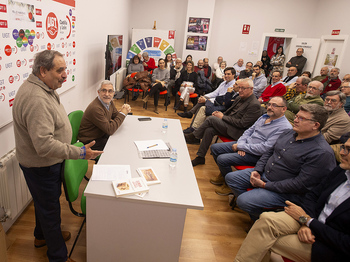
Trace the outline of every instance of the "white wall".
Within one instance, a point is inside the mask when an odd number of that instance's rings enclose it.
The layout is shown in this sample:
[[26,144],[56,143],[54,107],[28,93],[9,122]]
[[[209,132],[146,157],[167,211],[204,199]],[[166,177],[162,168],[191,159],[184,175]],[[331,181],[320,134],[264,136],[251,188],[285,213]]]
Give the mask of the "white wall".
[[[104,56],[105,48],[108,34],[124,34],[124,39],[128,39],[129,17],[131,3],[127,0],[100,0],[97,4],[93,4],[82,1],[76,1],[77,19],[76,23],[77,27],[77,69],[77,86],[60,95],[61,101],[65,107],[67,113],[79,109],[85,110],[86,106],[97,94],[98,85],[104,78],[105,63]],[[13,124],[11,123],[0,130],[0,157],[15,147],[13,131]],[[127,40],[123,46],[123,62],[124,64],[128,46]]]

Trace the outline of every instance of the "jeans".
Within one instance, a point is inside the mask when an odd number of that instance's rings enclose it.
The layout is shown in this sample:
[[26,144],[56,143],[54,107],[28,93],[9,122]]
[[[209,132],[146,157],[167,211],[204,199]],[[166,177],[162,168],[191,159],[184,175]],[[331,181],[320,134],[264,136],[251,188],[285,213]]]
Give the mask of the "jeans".
[[[285,201],[288,200],[300,206],[300,197],[296,194],[288,194],[278,193],[261,188],[255,188],[251,185],[250,180],[250,175],[253,170],[252,168],[239,171],[233,172],[228,173],[225,177],[226,184],[230,187],[234,194],[237,198],[237,206],[242,210],[248,213],[253,221],[257,220],[262,212],[267,211],[266,209],[271,209],[286,206]],[[263,173],[260,178],[267,183],[268,181]],[[252,187],[253,189],[249,191],[246,190]]]
[[224,178],[229,172],[233,172],[231,166],[242,165],[255,166],[256,162],[259,160],[260,156],[252,155],[254,154],[245,153],[245,156],[240,156],[236,151],[235,153],[232,149],[232,145],[238,143],[234,141],[233,142],[219,143],[214,144],[210,147],[213,157],[219,168],[221,173]]
[[35,210],[36,226],[34,231],[34,235],[37,239],[41,240],[45,239],[48,248],[47,253],[50,262],[62,262],[67,260],[67,249],[62,234],[61,229],[60,204],[59,200],[61,193],[61,174],[62,162],[51,166],[35,168],[27,168],[20,165],[27,183],[29,189],[33,198]]

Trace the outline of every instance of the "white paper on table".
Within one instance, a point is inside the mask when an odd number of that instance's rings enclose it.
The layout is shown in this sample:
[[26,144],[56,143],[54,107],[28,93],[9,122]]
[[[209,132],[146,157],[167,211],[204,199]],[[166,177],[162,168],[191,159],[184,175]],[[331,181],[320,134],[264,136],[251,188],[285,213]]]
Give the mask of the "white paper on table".
[[163,140],[145,140],[143,141],[134,141],[135,145],[136,145],[138,150],[140,151],[157,150],[169,150],[168,146],[166,144]]
[[122,180],[123,181],[131,178],[131,172],[130,165],[94,165],[93,168],[92,177],[91,175],[91,180],[100,181],[118,181]]

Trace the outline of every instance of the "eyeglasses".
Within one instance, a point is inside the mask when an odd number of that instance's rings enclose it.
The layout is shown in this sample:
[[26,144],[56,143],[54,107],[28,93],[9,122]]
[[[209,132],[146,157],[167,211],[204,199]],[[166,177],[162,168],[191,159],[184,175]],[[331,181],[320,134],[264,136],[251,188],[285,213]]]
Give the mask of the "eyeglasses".
[[305,118],[298,115],[296,115],[295,114],[294,119],[300,121],[301,122],[305,121],[309,121],[318,122],[316,120],[310,119]]
[[239,90],[245,90],[251,88],[249,87],[238,87]]
[[332,102],[330,103],[335,103],[340,102],[336,99],[325,98],[325,102],[327,103]]
[[350,88],[350,86],[341,86],[341,90],[343,88]]
[[350,151],[350,148],[346,147],[344,144],[340,146],[340,151],[344,150],[342,151],[344,151],[343,155],[348,155]]
[[106,90],[108,89],[101,89],[100,92],[105,94],[106,93],[113,94],[114,92],[114,90],[112,89]]
[[278,105],[275,103],[267,103],[267,107],[271,106],[271,107],[275,108],[282,107],[286,107],[282,105],[283,106]]
[[317,87],[309,86],[308,87],[308,88],[314,90],[318,90],[318,88]]

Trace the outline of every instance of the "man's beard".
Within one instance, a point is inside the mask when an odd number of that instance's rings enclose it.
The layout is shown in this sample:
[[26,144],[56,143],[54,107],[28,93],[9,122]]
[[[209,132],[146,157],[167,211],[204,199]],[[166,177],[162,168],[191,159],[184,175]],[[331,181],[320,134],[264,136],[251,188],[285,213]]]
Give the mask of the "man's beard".
[[305,98],[312,97],[316,97],[318,95],[314,95],[307,93],[306,92]]

